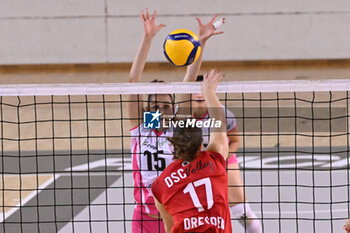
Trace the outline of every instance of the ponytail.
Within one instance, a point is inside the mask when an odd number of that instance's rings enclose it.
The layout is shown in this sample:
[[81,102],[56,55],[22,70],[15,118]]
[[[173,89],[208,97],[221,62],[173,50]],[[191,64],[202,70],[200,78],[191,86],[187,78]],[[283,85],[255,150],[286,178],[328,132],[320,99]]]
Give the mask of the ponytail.
[[202,131],[200,128],[194,127],[190,127],[182,128],[178,127],[174,129],[174,132],[173,137],[167,139],[173,144],[174,148],[174,159],[182,159],[182,160],[190,162],[196,158],[198,150],[199,150],[203,140],[202,135]]

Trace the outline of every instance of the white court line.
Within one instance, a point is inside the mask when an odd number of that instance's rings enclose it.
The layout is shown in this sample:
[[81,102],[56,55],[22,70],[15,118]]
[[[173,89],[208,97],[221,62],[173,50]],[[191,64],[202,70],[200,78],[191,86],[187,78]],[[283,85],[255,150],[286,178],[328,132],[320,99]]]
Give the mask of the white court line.
[[[2,222],[9,217],[21,207],[21,204],[24,205],[34,197],[37,195],[44,189],[52,183],[55,182],[53,181],[61,176],[57,174],[53,175],[54,174],[50,174],[54,177],[51,178],[40,186],[39,185],[38,189],[29,194],[28,196],[21,201],[14,207],[12,209],[5,213],[0,214],[0,223]],[[21,191],[23,190],[18,190]]]

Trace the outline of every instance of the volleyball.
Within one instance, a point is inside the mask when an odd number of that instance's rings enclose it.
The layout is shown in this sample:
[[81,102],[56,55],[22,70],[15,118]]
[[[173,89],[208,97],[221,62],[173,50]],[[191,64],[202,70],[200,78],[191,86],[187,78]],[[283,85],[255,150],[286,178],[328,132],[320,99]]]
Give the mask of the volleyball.
[[176,66],[186,66],[191,64],[198,59],[201,52],[201,47],[199,39],[197,35],[191,31],[186,29],[179,29],[172,32],[167,36],[163,45],[163,51],[165,56],[169,62]]

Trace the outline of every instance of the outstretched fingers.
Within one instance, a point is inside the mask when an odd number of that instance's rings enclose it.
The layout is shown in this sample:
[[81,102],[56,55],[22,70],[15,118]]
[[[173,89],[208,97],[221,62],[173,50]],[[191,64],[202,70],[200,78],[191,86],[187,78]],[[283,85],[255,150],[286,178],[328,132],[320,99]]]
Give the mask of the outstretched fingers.
[[157,26],[157,32],[161,29],[166,26],[165,24],[161,24]]
[[217,14],[213,16],[209,23],[212,24],[213,24],[215,20],[219,15],[220,14]]
[[217,71],[214,76],[215,81],[216,80],[220,80],[221,78],[221,72],[219,71]]
[[200,19],[201,18],[196,17],[197,23],[198,21],[199,26],[202,26],[203,25]]
[[146,8],[146,19],[148,20],[150,18],[150,14],[149,13],[148,8]]
[[212,81],[215,86],[218,86],[216,85],[220,82],[221,72],[219,71],[215,71],[215,72],[212,77]]
[[212,68],[210,72],[209,71],[209,76],[211,80],[214,75],[216,71],[215,68]]
[[154,12],[152,16],[152,20],[155,21],[157,13],[157,11],[155,9]]
[[217,35],[222,34],[225,32],[223,31],[215,31],[214,30],[213,35]]
[[142,9],[140,13],[140,17],[143,23],[144,22],[146,21],[146,17],[143,10]]
[[[212,24],[214,31],[216,30],[224,24],[225,24],[226,20],[226,18],[220,18],[222,19],[215,21],[217,22],[212,23]],[[220,33],[217,34],[221,34],[221,30]]]

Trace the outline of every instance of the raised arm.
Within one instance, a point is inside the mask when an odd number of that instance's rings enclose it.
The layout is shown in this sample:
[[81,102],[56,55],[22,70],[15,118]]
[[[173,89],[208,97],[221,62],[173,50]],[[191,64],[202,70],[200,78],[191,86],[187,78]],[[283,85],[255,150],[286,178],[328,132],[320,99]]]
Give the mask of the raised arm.
[[[156,11],[154,11],[153,16],[151,16],[146,8],[146,13],[142,10],[140,14],[140,17],[144,27],[144,34],[142,38],[141,42],[129,73],[129,83],[142,82],[142,74],[153,38],[157,34],[159,30],[165,26],[163,23],[157,26],[155,22],[156,18]],[[140,116],[143,116],[143,104],[141,95],[128,95],[128,115],[130,123],[132,128],[138,126],[141,122]]]
[[221,121],[221,128],[217,128],[211,129],[210,135],[210,139],[209,144],[207,148],[208,151],[214,151],[220,153],[226,160],[228,153],[228,148],[226,126],[226,120],[224,111],[218,98],[215,93],[216,88],[218,84],[222,79],[222,75],[213,69],[208,73],[204,74],[204,79],[202,83],[202,88],[203,94],[207,104],[210,117],[215,119]]
[[[204,49],[205,45],[209,38],[210,38],[214,35],[218,35],[223,33],[223,31],[216,31],[216,29],[213,25],[213,24],[218,16],[219,15],[215,15],[207,24],[203,24],[200,19],[196,17],[198,24],[199,37],[201,45],[201,53],[198,59],[193,63],[187,67],[186,73],[184,77],[183,82],[191,82],[195,81],[199,72],[201,66]],[[191,99],[191,95],[178,95],[177,101],[181,104],[178,104],[179,108],[179,112],[178,110],[179,115],[193,115],[193,110],[191,106],[192,106],[190,101]],[[223,18],[223,23],[225,22],[225,18]]]
[[[196,18],[198,25],[199,37],[201,45],[201,53],[199,57],[195,62],[188,66],[186,72],[185,76],[183,80],[185,82],[191,82],[195,81],[199,72],[201,66],[204,49],[205,46],[208,39],[212,37],[214,35],[218,35],[223,33],[223,31],[216,31],[216,29],[213,25],[213,24],[218,16],[219,15],[215,15],[207,24],[202,24],[201,20],[197,17]],[[225,18],[223,18],[223,23],[225,22]]]

